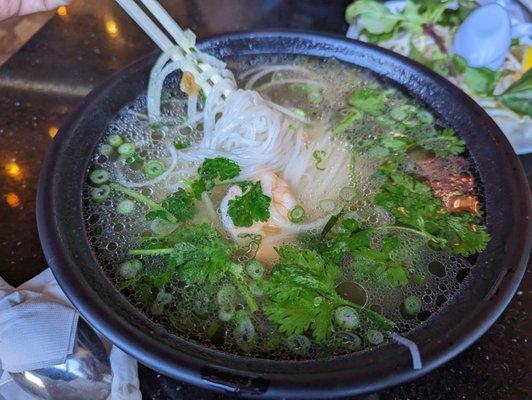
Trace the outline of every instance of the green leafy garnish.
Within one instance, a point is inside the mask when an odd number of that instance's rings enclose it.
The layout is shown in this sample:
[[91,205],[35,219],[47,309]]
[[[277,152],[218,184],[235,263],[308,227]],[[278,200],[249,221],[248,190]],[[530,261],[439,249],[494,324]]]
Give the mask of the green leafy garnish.
[[236,246],[225,239],[211,226],[207,224],[198,224],[186,230],[179,232],[172,237],[173,247],[154,247],[130,250],[128,255],[137,256],[163,256],[167,261],[167,267],[150,273],[154,275],[148,280],[159,289],[163,289],[173,279],[176,274],[188,284],[201,284],[208,283],[215,284],[225,277],[229,278],[241,292],[252,312],[258,309],[256,303],[244,284],[242,266],[231,261],[231,254],[237,250]]
[[403,11],[395,14],[381,3],[373,0],[357,0],[347,7],[345,15],[346,21],[351,24],[359,22],[363,29],[373,35],[383,35],[400,29],[404,29],[414,33],[420,33],[426,25],[433,24],[438,21],[444,12],[448,2],[432,1],[416,2],[412,1],[408,1]]
[[379,2],[371,0],[357,0],[347,7],[345,14],[345,18],[349,24],[353,24],[357,18],[361,23],[361,24],[369,33],[377,35],[386,33],[392,31],[401,18],[397,15],[392,13],[389,9]]
[[528,69],[519,80],[515,82],[502,93],[498,98],[502,103],[515,112],[521,115],[526,115],[532,118],[532,69]]
[[351,263],[351,267],[355,270],[356,276],[361,279],[370,278],[380,283],[385,286],[393,287],[406,285],[409,280],[409,274],[408,270],[403,263],[392,257],[393,251],[397,249],[400,243],[400,238],[391,235],[387,235],[382,238],[382,244],[379,249],[373,249],[370,244],[370,236],[366,234],[362,234],[358,240],[351,240],[349,244],[350,250],[356,259]]
[[494,71],[484,67],[480,68],[475,68],[468,65],[465,59],[457,55],[456,54],[453,58],[454,65],[457,71],[463,74],[462,75],[465,83],[475,94],[488,96],[492,95],[495,88],[502,75],[502,71]]
[[383,91],[376,88],[361,88],[354,91],[349,98],[348,102],[350,105],[370,114],[376,116],[381,114],[386,100]]
[[337,281],[341,274],[340,267],[332,263],[327,263],[317,252],[310,250],[303,250],[293,244],[284,244],[277,249],[281,260],[264,288],[270,298],[264,306],[264,310],[269,319],[277,323],[279,332],[289,335],[295,334],[300,335],[309,330],[317,342],[323,341],[334,332],[334,312],[338,307],[347,305],[354,308],[377,327],[384,330],[389,330],[394,327],[394,323],[381,315],[344,299],[335,291]]
[[414,143],[428,150],[433,150],[438,157],[442,157],[450,155],[457,155],[463,153],[465,150],[465,143],[461,138],[457,136],[452,128],[445,128],[441,131],[430,135],[431,134],[420,135]]
[[250,227],[254,221],[264,222],[268,220],[270,216],[269,206],[270,204],[270,197],[263,194],[260,182],[255,182],[245,181],[238,184],[242,190],[242,195],[230,200],[228,204],[228,213],[232,220],[235,226],[246,227]]
[[217,157],[211,159],[207,158],[198,169],[198,178],[192,182],[191,187],[195,197],[199,200],[203,192],[212,190],[216,183],[226,181],[236,177],[240,174],[240,168],[237,163],[229,159],[222,157]]
[[388,175],[389,181],[381,187],[380,191],[376,194],[374,199],[376,204],[381,206],[393,214],[397,222],[404,226],[412,228],[420,234],[425,236],[432,244],[440,248],[446,247],[453,252],[465,256],[477,253],[483,250],[489,241],[489,237],[484,226],[479,225],[480,221],[479,217],[468,212],[452,213],[447,212],[441,199],[435,196],[429,186],[403,173],[395,172]]
[[191,143],[189,139],[183,138],[185,139],[178,139],[174,140],[173,144],[175,149],[177,150],[181,150],[187,148],[191,145]]
[[184,221],[192,218],[196,212],[194,205],[194,197],[188,192],[181,188],[180,187],[177,191],[167,197],[161,204],[165,211],[157,210],[151,211],[146,214],[146,219],[151,220],[158,218],[168,220],[168,213],[172,214],[175,218],[176,222]]

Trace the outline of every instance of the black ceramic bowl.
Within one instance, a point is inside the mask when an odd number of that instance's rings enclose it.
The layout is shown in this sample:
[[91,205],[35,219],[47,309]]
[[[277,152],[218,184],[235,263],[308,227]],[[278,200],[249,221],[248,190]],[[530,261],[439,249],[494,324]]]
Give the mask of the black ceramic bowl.
[[42,171],[39,187],[37,211],[40,237],[47,260],[63,290],[87,321],[114,343],[144,364],[166,375],[206,388],[249,396],[304,398],[320,398],[351,395],[373,391],[419,377],[450,359],[468,346],[487,330],[501,313],[514,293],[524,272],[531,247],[530,194],[521,165],[505,137],[496,125],[474,101],[446,80],[418,64],[388,51],[363,43],[320,34],[272,31],[228,34],[201,41],[200,49],[221,58],[236,55],[283,54],[332,57],[369,70],[401,87],[454,128],[465,141],[479,176],[483,190],[488,230],[492,238],[486,250],[479,256],[460,293],[438,313],[408,335],[419,347],[423,362],[422,370],[411,370],[412,363],[407,349],[392,343],[368,351],[334,359],[307,361],[276,361],[241,357],[209,349],[172,335],[152,322],[130,304],[113,286],[103,273],[89,244],[82,217],[82,191],[90,158],[108,123],[120,109],[147,87],[148,75],[156,55],[151,55],[128,67],[92,93],[64,126],[55,140]]

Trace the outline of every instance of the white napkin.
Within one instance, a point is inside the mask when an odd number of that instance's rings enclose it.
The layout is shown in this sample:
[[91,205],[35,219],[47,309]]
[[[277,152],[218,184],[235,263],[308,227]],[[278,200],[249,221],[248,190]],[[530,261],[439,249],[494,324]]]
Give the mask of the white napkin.
[[[14,383],[6,371],[16,372],[41,368],[63,363],[72,351],[74,346],[78,315],[56,282],[52,272],[48,269],[17,288],[13,288],[0,277],[0,358],[4,372],[0,368],[0,399],[19,400],[35,400],[33,396],[27,394]],[[137,365],[136,361],[101,337],[110,354],[110,362],[113,373],[112,390],[108,400],[138,400],[142,398],[139,388]]]

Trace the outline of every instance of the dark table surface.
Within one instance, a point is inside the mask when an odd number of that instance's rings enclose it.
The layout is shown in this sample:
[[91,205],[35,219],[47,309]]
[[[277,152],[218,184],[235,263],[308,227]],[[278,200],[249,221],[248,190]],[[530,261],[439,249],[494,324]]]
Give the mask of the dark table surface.
[[[38,238],[35,220],[35,199],[39,168],[61,122],[81,101],[88,92],[115,72],[155,47],[111,0],[75,1],[65,16],[56,16],[0,69],[0,275],[13,285],[19,284],[46,268]],[[467,350],[442,367],[413,382],[364,397],[368,399],[517,399],[532,399],[532,321],[530,315],[532,292],[532,276],[529,268],[510,306],[488,332]],[[347,27],[343,20],[343,10],[350,1],[272,0],[163,0],[162,2],[183,27],[194,29],[199,38],[223,32],[257,28],[286,28],[318,30],[342,34]],[[219,399],[223,397],[176,382],[141,366],[140,373],[142,391],[145,399]],[[532,183],[532,155],[520,157]]]

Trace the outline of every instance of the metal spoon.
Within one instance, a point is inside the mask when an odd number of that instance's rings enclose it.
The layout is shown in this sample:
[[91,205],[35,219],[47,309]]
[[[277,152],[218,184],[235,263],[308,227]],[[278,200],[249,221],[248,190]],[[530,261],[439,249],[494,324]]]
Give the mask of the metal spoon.
[[111,391],[112,372],[111,372],[109,356],[102,342],[90,326],[80,318],[78,324],[76,341],[73,352],[67,358],[65,363],[45,368],[17,373],[9,373],[14,381],[25,391],[43,400],[106,400]]

